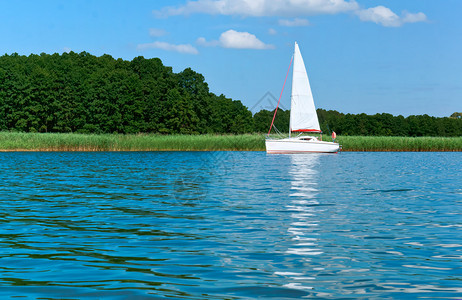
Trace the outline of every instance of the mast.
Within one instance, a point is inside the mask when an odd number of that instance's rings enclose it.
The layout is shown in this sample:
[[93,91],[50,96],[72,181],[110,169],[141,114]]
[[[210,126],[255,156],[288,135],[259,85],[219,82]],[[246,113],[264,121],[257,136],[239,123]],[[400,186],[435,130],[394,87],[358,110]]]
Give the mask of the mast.
[[[291,137],[292,127],[292,118],[290,115],[289,120],[289,138]],[[294,60],[296,48],[298,44],[295,40],[294,51],[292,58]],[[294,66],[293,68],[292,81],[292,86],[293,84],[294,71],[295,67]],[[291,92],[291,102],[292,104],[292,99],[293,95]],[[291,108],[291,113],[289,114],[292,114],[292,110]],[[295,65],[295,62],[294,63]]]

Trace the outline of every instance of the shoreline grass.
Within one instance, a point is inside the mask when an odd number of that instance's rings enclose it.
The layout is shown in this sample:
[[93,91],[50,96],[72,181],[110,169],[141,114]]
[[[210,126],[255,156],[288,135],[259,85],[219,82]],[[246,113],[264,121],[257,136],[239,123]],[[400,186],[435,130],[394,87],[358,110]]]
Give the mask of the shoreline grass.
[[[118,134],[83,134],[61,133],[34,133],[0,132],[0,151],[4,152],[9,151],[265,151],[265,134],[219,135],[211,134],[199,135],[173,135],[139,134],[126,135]],[[462,151],[462,137],[447,138],[443,137],[386,137],[364,136],[339,136],[337,140],[342,146],[342,151],[413,151],[417,152],[424,151]],[[330,141],[330,137],[324,136],[324,140]]]
[[337,140],[342,146],[342,151],[375,152],[455,152],[462,151],[462,137],[420,137],[370,136],[340,136]]
[[109,151],[259,151],[264,150],[264,135],[245,134],[241,135],[214,135],[210,134],[202,135],[168,135],[146,134],[133,134],[129,135],[115,134],[83,134],[61,133],[32,133],[0,132],[0,151]]

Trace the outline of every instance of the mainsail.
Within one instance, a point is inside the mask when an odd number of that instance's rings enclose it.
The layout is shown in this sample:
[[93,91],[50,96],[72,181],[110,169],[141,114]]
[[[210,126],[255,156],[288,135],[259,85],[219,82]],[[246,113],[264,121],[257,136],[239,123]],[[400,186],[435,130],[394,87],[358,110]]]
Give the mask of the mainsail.
[[295,43],[293,74],[291,101],[290,126],[290,131],[307,132],[321,132],[310,86],[304,62],[297,43]]

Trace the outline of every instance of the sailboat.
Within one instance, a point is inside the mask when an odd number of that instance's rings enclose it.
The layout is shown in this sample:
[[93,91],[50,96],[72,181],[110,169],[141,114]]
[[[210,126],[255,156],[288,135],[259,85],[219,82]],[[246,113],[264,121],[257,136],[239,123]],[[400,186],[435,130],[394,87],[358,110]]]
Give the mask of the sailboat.
[[[293,67],[291,101],[290,120],[289,137],[281,139],[272,139],[268,137],[265,142],[267,153],[272,154],[307,153],[335,153],[339,151],[340,147],[338,143],[319,140],[314,136],[303,135],[303,133],[322,133],[320,127],[305,65],[298,45],[295,41],[295,46],[293,60]],[[295,138],[291,136],[293,132],[297,132],[301,134]],[[270,130],[273,126],[272,122]],[[275,116],[277,111],[276,107]]]

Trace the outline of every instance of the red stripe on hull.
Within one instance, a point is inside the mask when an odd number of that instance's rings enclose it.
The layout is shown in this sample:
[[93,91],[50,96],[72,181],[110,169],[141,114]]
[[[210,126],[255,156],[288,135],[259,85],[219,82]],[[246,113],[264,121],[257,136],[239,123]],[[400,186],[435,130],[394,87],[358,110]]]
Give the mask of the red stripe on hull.
[[322,131],[314,129],[300,129],[298,130],[292,130],[292,132],[308,132],[321,133]]

